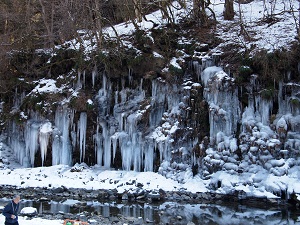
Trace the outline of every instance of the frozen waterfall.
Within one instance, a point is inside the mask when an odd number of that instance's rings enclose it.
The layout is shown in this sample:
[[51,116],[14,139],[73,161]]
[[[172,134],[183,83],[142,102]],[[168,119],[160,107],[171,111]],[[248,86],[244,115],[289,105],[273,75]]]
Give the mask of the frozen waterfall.
[[[72,153],[75,147],[77,139],[75,129],[74,131],[75,126],[73,122],[74,111],[64,107],[58,107],[55,114],[55,120],[54,125],[49,121],[34,115],[33,118],[28,120],[24,129],[13,121],[9,142],[13,150],[16,157],[20,163],[22,165],[26,167],[34,167],[37,154],[39,152],[41,159],[41,164],[43,167],[49,151],[51,149],[52,165],[62,164],[71,165],[72,163]],[[78,145],[82,144],[80,150],[83,158],[84,157],[86,128],[86,114],[82,113],[80,122],[78,120]]]
[[228,137],[233,136],[237,129],[238,122],[240,118],[240,104],[238,98],[238,90],[234,83],[234,79],[230,77],[225,73],[221,67],[211,66],[213,67],[206,67],[201,74],[201,80],[204,86],[204,99],[208,102],[209,106],[209,115],[210,133],[211,143],[219,142],[217,137],[218,133],[221,133]]
[[[21,126],[12,121],[11,127],[10,144],[16,157],[22,165],[27,166],[57,164],[71,165],[75,162],[93,162],[105,168],[113,168],[138,171],[153,171],[166,162],[193,164],[202,164],[201,160],[194,151],[194,147],[198,144],[204,150],[204,144],[200,143],[193,130],[201,123],[203,118],[208,118],[209,122],[210,150],[219,151],[226,156],[237,151],[239,141],[237,133],[244,135],[247,140],[249,132],[253,137],[251,140],[257,141],[263,146],[279,148],[278,141],[271,141],[267,139],[275,139],[277,134],[283,140],[287,139],[284,145],[285,149],[300,149],[299,137],[300,125],[299,106],[298,108],[300,87],[291,83],[279,82],[279,90],[276,99],[278,103],[278,112],[274,115],[274,98],[264,98],[259,91],[257,76],[253,75],[247,88],[248,102],[241,114],[241,104],[238,98],[238,89],[233,78],[226,74],[221,67],[214,66],[208,61],[200,66],[194,61],[193,65],[196,69],[196,79],[200,79],[202,84],[195,83],[190,73],[182,79],[172,83],[160,78],[149,80],[133,80],[133,71],[129,71],[128,76],[117,82],[112,81],[106,74],[102,73],[102,86],[98,91],[95,97],[97,112],[94,124],[87,124],[94,121],[88,119],[89,112],[77,112],[66,105],[57,107],[53,121],[48,120],[31,112],[25,126]],[[201,119],[191,116],[193,107],[200,107],[196,110],[205,109],[204,115]],[[85,73],[78,72],[77,88],[84,88]],[[95,68],[92,74],[93,84],[95,88],[96,77],[100,77]],[[86,135],[92,133],[92,138]],[[37,163],[37,156],[40,158]]]
[[61,164],[71,165],[72,161],[72,146],[69,133],[70,131],[70,125],[73,124],[73,118],[74,114],[73,110],[69,110],[65,108],[59,109],[61,108],[58,108],[55,115],[55,127],[53,131],[52,155],[52,165],[56,165]]
[[[149,103],[142,108],[141,105],[148,100],[143,89],[143,79],[140,80],[140,84],[138,88],[132,89],[124,86],[125,82],[122,80],[122,88],[118,91],[114,91],[114,101],[113,114],[108,117],[102,113],[108,98],[111,90],[108,86],[109,81],[105,77],[102,87],[98,93],[97,97],[99,106],[99,114],[96,133],[94,135],[95,153],[97,157],[97,164],[109,168],[118,160],[122,162],[122,169],[126,170],[143,171],[154,171],[155,151],[159,152],[159,161],[170,160],[169,146],[171,143],[167,136],[163,138],[158,136],[155,127],[162,125],[163,116],[169,116],[174,117],[173,122],[176,123],[176,115],[180,113],[179,105],[182,97],[179,93],[182,87],[174,84],[168,84],[160,78],[152,81],[152,90]],[[142,123],[148,124],[142,131],[138,124]],[[121,158],[116,158],[117,152]],[[144,132],[149,133],[146,136]],[[129,71],[129,76],[132,74]]]

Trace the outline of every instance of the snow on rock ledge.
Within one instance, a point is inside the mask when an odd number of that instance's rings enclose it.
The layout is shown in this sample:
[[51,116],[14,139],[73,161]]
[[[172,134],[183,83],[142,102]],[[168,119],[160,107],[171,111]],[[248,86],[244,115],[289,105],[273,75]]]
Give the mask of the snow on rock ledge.
[[24,207],[20,212],[21,215],[26,216],[33,216],[37,215],[37,209],[33,207]]

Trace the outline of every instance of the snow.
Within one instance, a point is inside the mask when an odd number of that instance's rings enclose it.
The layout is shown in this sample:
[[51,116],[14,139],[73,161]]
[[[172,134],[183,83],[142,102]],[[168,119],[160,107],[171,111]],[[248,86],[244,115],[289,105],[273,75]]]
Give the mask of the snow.
[[92,105],[93,105],[93,101],[90,99],[88,99],[87,102],[87,104]]
[[153,56],[157,58],[162,58],[164,57],[160,54],[156,52],[153,52]]
[[[30,220],[26,217],[19,216],[19,224],[26,225],[41,225],[39,224],[48,225],[62,225],[63,223],[63,221],[61,220],[48,220],[39,218],[35,218],[31,219]],[[4,224],[5,218],[1,213],[0,218],[0,223],[3,224]]]
[[23,214],[33,214],[37,213],[37,209],[33,207],[25,207],[21,209],[20,213]]
[[[213,183],[220,181],[222,185],[216,192],[225,194],[233,190],[242,190],[246,192],[247,196],[278,198],[274,194],[284,186],[290,194],[294,192],[299,194],[298,190],[300,190],[299,173],[300,167],[296,166],[289,170],[288,165],[286,168],[289,172],[289,176],[277,176],[273,174],[268,174],[266,170],[260,166],[256,165],[252,165],[248,172],[242,174],[234,173],[230,170],[237,171],[236,165],[232,163],[225,163],[224,166],[228,170],[219,171],[212,175],[210,180],[203,180],[198,176],[193,177],[192,174],[182,174],[184,182],[175,181],[157,173],[151,172],[145,172],[105,170],[105,168],[96,166],[90,168],[84,164],[78,164],[74,166],[83,168],[77,172],[71,172],[72,167],[65,165],[59,165],[48,167],[27,168],[25,169],[20,166],[11,167],[6,165],[0,172],[0,185],[13,185],[19,188],[33,187],[52,188],[64,187],[69,188],[80,188],[92,190],[103,189],[115,189],[120,193],[130,190],[134,191],[139,188],[134,185],[129,184],[133,182],[143,184],[143,188],[150,191],[155,190],[162,189],[166,191],[172,191],[181,189],[193,193],[209,191],[209,186]],[[287,163],[282,159],[272,161],[273,166],[281,167]],[[70,204],[70,200],[66,200],[66,204]]]
[[201,78],[202,82],[205,86],[206,87],[208,83],[208,80],[212,78],[214,76],[219,72],[223,72],[223,69],[220,67],[214,66],[206,68],[203,72],[202,71]]
[[[295,38],[297,36],[296,23],[295,17],[296,19],[298,16],[298,0],[284,1],[265,1],[255,0],[248,4],[241,4],[241,12],[243,23],[248,34],[241,35],[241,32],[239,24],[239,7],[237,2],[234,2],[235,17],[233,21],[227,21],[223,20],[223,6],[224,1],[220,0],[214,0],[212,9],[215,11],[216,17],[218,22],[217,29],[218,36],[223,40],[223,46],[230,44],[244,46],[245,50],[256,50],[252,52],[252,55],[255,51],[264,50],[271,52],[277,49],[283,49],[290,48],[292,43],[296,41]],[[293,7],[293,11],[289,9],[291,5]],[[267,19],[271,19],[268,24]],[[218,46],[222,48],[222,45]]]
[[56,81],[52,79],[41,79],[38,84],[33,90],[32,92],[35,93],[55,93],[59,91],[60,89],[56,87]]
[[42,124],[40,128],[40,132],[43,133],[53,132],[52,131],[52,126],[50,122],[48,122],[43,124]]

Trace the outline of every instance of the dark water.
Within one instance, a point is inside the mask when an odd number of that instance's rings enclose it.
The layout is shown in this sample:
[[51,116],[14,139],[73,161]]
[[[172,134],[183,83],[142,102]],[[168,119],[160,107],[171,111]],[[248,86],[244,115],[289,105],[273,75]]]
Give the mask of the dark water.
[[[224,224],[232,225],[237,224],[246,225],[257,224],[272,225],[276,224],[280,225],[293,224],[300,224],[300,211],[298,210],[293,211],[288,209],[262,209],[246,207],[241,205],[230,206],[224,206],[212,204],[182,204],[174,202],[168,202],[152,204],[140,203],[142,204],[135,204],[124,202],[116,203],[118,202],[81,202],[70,200],[59,202],[52,201],[48,202],[39,202],[23,200],[20,208],[27,207],[32,207],[37,208],[39,214],[47,214],[68,213],[77,214],[85,211],[98,214],[107,217],[114,216],[120,214],[131,217],[141,217],[150,224],[176,224],[181,225],[190,222],[203,225]],[[2,199],[0,202],[0,206],[5,205],[8,200]]]

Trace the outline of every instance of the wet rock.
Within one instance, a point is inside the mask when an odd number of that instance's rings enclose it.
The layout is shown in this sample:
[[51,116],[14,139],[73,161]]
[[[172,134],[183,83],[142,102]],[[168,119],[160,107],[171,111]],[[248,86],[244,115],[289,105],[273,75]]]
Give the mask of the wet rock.
[[181,198],[181,196],[177,193],[173,193],[173,196],[172,196],[174,200],[180,200]]
[[116,200],[118,198],[114,195],[109,195],[108,199],[111,201]]
[[209,45],[207,44],[201,44],[195,48],[195,51],[198,52],[205,52],[209,50]]
[[138,182],[136,185],[138,188],[143,188],[144,185],[143,184]]
[[161,200],[161,197],[159,192],[155,191],[152,191],[147,194],[147,198],[152,201],[156,201]]
[[129,198],[128,194],[126,193],[122,195],[122,200],[128,200]]
[[182,220],[182,217],[181,216],[177,216],[178,221],[179,220]]
[[56,194],[59,193],[63,193],[64,192],[64,188],[63,187],[60,187],[52,189],[52,192]]
[[192,222],[188,222],[187,225],[194,225],[196,224]]
[[118,223],[120,220],[118,217],[114,216],[110,218],[110,221],[113,223]]
[[40,202],[44,202],[49,201],[49,198],[45,197],[41,197],[37,200]]
[[101,200],[103,199],[107,199],[108,197],[108,193],[106,191],[102,190],[100,191],[98,191],[97,198]]
[[126,182],[126,185],[134,185],[136,182],[136,180],[131,180],[133,181]]

